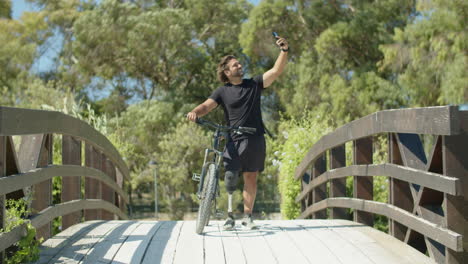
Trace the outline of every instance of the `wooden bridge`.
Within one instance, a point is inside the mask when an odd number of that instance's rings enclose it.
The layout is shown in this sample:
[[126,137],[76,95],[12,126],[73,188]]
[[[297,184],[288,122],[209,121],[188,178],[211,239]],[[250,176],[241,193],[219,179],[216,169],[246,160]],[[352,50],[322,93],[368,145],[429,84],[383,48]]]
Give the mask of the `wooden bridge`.
[[152,221],[90,221],[76,225],[68,229],[43,243],[41,257],[37,263],[164,263],[191,263],[196,264],[211,263],[215,264],[228,263],[238,264],[245,263],[292,263],[297,264],[320,263],[335,264],[346,263],[367,264],[376,263],[413,264],[434,263],[431,259],[413,248],[386,234],[367,226],[346,220],[292,220],[288,221],[258,221],[260,230],[245,230],[239,227],[234,231],[222,231],[223,221],[212,221],[206,229],[203,236],[195,234],[195,221],[171,221],[160,222]]
[[[310,150],[297,169],[295,176],[303,186],[297,200],[302,206],[301,220],[279,221],[259,221],[261,228],[255,231],[238,230],[224,233],[220,228],[221,222],[212,221],[205,234],[201,236],[195,235],[193,222],[126,221],[128,200],[126,183],[129,179],[128,168],[116,149],[104,136],[82,121],[57,112],[0,107],[0,227],[5,228],[5,199],[19,199],[24,196],[32,198],[29,206],[34,214],[26,217],[37,230],[37,237],[44,237],[39,263],[246,263],[254,262],[283,263],[468,263],[468,111],[462,111],[456,106],[381,111],[352,122],[321,138]],[[16,250],[15,244],[25,235],[26,225],[22,224],[0,233],[1,262]],[[386,176],[389,180],[389,203],[373,201],[373,176]],[[373,139],[384,136],[388,141],[388,162],[381,164],[373,164]],[[388,234],[372,229],[374,213],[388,218],[390,230]],[[62,177],[61,203],[52,204],[52,177]],[[53,164],[53,137],[61,139],[61,164]],[[51,237],[51,222],[61,215],[63,232]],[[353,197],[346,196],[346,180],[349,176],[353,181]],[[427,154],[423,146],[433,142]]]

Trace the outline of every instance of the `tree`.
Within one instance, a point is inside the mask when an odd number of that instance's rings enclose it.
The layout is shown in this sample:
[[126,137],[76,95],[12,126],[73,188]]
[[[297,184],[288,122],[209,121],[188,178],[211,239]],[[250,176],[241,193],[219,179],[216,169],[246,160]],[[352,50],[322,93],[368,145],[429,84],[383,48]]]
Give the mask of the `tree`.
[[120,79],[129,79],[127,89],[129,93],[139,99],[148,99],[174,97],[177,90],[186,88],[192,75],[190,66],[199,64],[200,58],[196,47],[191,38],[193,29],[188,17],[188,13],[184,10],[167,8],[163,9],[154,8],[147,10],[141,10],[136,5],[114,1],[104,1],[97,9],[87,12],[78,20],[74,26],[76,37],[74,44],[74,50],[81,69],[91,75],[96,75],[106,80],[114,81]]
[[132,152],[126,156],[126,161],[131,171],[140,171],[146,168],[152,154],[159,151],[158,145],[163,136],[175,125],[175,121],[179,119],[181,115],[174,115],[174,104],[170,102],[146,101],[143,101],[129,106],[127,110],[120,115],[113,118],[109,121],[109,128],[120,138],[124,139],[125,142],[133,146]]
[[468,4],[464,1],[424,1],[418,4],[418,16],[414,17],[412,23],[404,28],[398,28],[393,36],[394,42],[380,47],[386,56],[380,64],[382,71],[392,72],[395,83],[405,88],[408,92],[409,104],[413,106],[427,106],[447,104],[458,104],[468,101],[468,77],[466,73],[468,58],[467,54],[468,46],[468,34],[466,30],[466,22],[468,18]]
[[[412,13],[414,2],[401,0],[368,2],[356,1],[270,1],[264,1],[253,9],[248,20],[243,26],[241,42],[246,49],[246,53],[251,56],[258,72],[262,72],[271,67],[278,51],[274,46],[270,31],[276,30],[290,41],[292,50],[286,74],[273,87],[273,92],[276,93],[288,116],[300,117],[306,109],[319,109],[332,115],[338,124],[354,119],[375,110],[400,106],[402,99],[393,95],[399,88],[388,81],[386,73],[379,72],[376,65],[383,58],[383,54],[379,49],[379,45],[391,42],[391,33],[396,26],[404,25],[407,18]],[[360,102],[357,98],[368,98],[361,103],[373,101],[372,108],[365,104],[355,104]],[[357,83],[379,85],[379,87],[365,87],[352,85]],[[380,99],[388,95],[390,99]],[[375,80],[369,83],[369,78]],[[372,93],[378,89],[378,94]]]
[[96,75],[106,80],[112,81],[128,79],[127,92],[138,99],[160,99],[179,100],[179,104],[197,102],[207,97],[211,92],[216,79],[215,70],[219,58],[229,52],[239,52],[240,48],[237,39],[240,22],[246,18],[249,5],[244,0],[234,1],[223,1],[214,3],[207,1],[188,1],[165,5],[164,2],[152,5],[144,1],[135,3],[121,3],[117,1],[103,1],[96,9],[85,12],[74,25],[75,36],[74,51],[81,70],[91,75]]
[[0,0],[0,18],[12,19],[11,13],[12,13],[11,5],[11,1],[9,0]]
[[[54,1],[44,0],[29,0],[27,1],[37,6],[45,16],[48,28],[53,33],[49,35],[47,40],[40,47],[40,56],[52,53],[56,55],[53,59],[54,63],[51,67],[44,72],[39,73],[39,77],[46,81],[53,80],[58,80],[65,84],[79,96],[83,97],[83,91],[86,87],[94,85],[92,77],[79,70],[76,64],[76,58],[73,53],[72,44],[75,39],[73,28],[74,24],[84,11],[92,9],[97,5],[96,1],[80,0]],[[53,51],[48,53],[51,49]]]
[[45,40],[49,35],[43,13],[25,13],[20,20],[0,19],[0,91],[5,95],[0,98],[0,104],[5,105],[13,105],[18,101],[22,94],[27,88],[27,82],[24,81],[29,77],[29,71],[35,60],[38,56],[38,48]]
[[192,194],[196,193],[197,186],[191,178],[194,172],[200,173],[201,167],[203,163],[204,149],[209,146],[211,137],[198,126],[183,119],[178,119],[180,120],[170,133],[163,135],[161,140],[158,145],[160,151],[155,153],[159,163],[159,175],[158,183],[162,190],[163,203],[167,204],[167,207],[173,219],[181,219],[184,213],[193,206],[197,201],[192,200]]
[[190,65],[190,74],[187,80],[187,86],[177,91],[177,94],[182,96],[189,102],[194,103],[198,103],[205,100],[211,93],[220,84],[216,76],[216,66],[222,57],[229,54],[233,54],[239,57],[241,61],[247,62],[248,58],[245,57],[239,42],[239,36],[242,24],[247,18],[252,5],[245,0],[237,0],[233,1],[225,0],[216,1],[204,0],[184,0],[184,9],[188,11],[190,23],[194,25],[194,32],[192,32],[193,41],[197,44],[199,59],[196,64]]

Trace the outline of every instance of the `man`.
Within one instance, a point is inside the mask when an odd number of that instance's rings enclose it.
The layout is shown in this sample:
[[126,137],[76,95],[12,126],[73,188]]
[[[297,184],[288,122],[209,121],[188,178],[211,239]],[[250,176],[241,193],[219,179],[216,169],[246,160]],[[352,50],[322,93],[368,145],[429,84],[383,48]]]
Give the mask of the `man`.
[[236,126],[255,127],[257,132],[253,135],[240,135],[232,134],[226,145],[223,157],[225,169],[225,182],[229,197],[228,219],[224,225],[224,230],[230,230],[236,225],[232,212],[232,194],[236,187],[240,171],[242,172],[244,183],[243,195],[244,205],[244,217],[241,225],[251,229],[256,227],[252,219],[252,212],[256,195],[257,187],[256,181],[259,174],[264,168],[265,155],[266,151],[265,146],[264,130],[260,106],[261,93],[263,89],[269,87],[283,71],[287,62],[287,55],[289,50],[288,43],[284,38],[278,37],[276,43],[280,49],[280,53],[273,67],[262,75],[249,79],[243,79],[243,71],[242,66],[234,56],[230,55],[223,57],[218,65],[217,72],[218,78],[224,85],[216,89],[206,101],[196,107],[186,115],[188,119],[195,122],[197,118],[204,116],[219,105],[223,107],[226,121],[229,126]]

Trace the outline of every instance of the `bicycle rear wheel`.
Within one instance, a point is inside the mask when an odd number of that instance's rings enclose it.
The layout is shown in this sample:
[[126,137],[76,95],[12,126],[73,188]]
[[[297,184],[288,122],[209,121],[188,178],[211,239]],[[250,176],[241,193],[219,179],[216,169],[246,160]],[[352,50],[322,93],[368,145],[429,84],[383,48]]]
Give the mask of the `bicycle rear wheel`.
[[196,224],[196,233],[199,234],[203,233],[204,226],[208,224],[209,219],[211,211],[211,206],[215,195],[216,189],[216,165],[212,163],[208,165],[206,176],[204,177],[204,181],[201,196],[198,214]]

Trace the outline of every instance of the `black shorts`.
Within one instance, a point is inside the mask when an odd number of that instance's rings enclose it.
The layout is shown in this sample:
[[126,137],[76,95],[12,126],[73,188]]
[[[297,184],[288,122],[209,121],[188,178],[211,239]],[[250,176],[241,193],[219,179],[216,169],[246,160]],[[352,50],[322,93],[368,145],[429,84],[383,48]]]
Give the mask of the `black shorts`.
[[258,171],[260,172],[264,170],[264,165],[266,153],[266,148],[265,139],[263,135],[261,136],[252,136],[248,138],[235,141],[229,141],[226,146],[223,154],[224,166],[226,171],[231,170],[236,170],[244,172],[254,172]]

